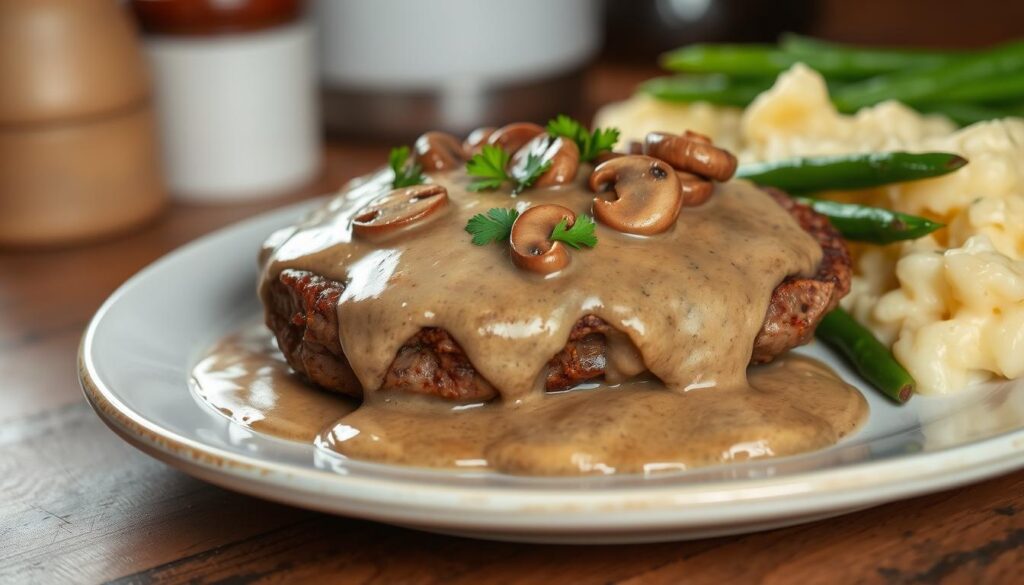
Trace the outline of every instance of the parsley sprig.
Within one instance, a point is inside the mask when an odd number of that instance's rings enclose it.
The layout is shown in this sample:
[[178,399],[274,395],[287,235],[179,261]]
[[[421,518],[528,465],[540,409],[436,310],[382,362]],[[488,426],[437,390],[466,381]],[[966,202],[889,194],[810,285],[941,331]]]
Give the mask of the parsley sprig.
[[505,170],[511,156],[504,149],[491,145],[485,145],[479,153],[475,155],[467,162],[466,169],[469,176],[478,178],[469,185],[468,189],[472,191],[490,190],[499,188],[509,178]]
[[472,241],[474,245],[481,246],[498,241],[507,241],[510,236],[512,227],[519,214],[517,210],[508,208],[491,208],[484,214],[475,214],[467,223],[465,230],[473,236]]
[[580,152],[580,162],[588,162],[593,160],[601,153],[612,150],[619,138],[620,132],[615,128],[595,128],[592,133],[578,121],[566,115],[562,114],[548,122],[546,130],[551,136],[571,138],[576,144]]
[[502,148],[492,145],[485,145],[482,150],[468,161],[466,167],[468,176],[477,178],[467,187],[471,191],[492,190],[500,187],[503,183],[508,182],[513,184],[512,194],[515,195],[534,184],[539,177],[551,167],[551,161],[543,161],[541,157],[533,154],[528,155],[522,170],[510,175],[506,169],[512,156]]
[[425,178],[422,173],[422,167],[417,163],[409,164],[409,160],[410,150],[408,146],[402,146],[400,147],[392,148],[389,154],[388,164],[394,173],[394,178],[392,182],[392,188],[401,188],[421,184],[425,182]]
[[595,234],[595,223],[589,216],[585,215],[578,216],[572,227],[567,227],[567,220],[564,218],[557,224],[550,235],[550,239],[554,241],[560,241],[578,250],[581,246],[594,247],[597,243],[597,238]]
[[[509,240],[514,222],[520,216],[517,210],[509,208],[491,208],[486,213],[474,215],[467,223],[465,231],[472,235],[472,244],[479,246],[484,246],[490,243]],[[582,215],[577,217],[572,227],[568,227],[568,222],[563,218],[553,229],[549,238],[554,241],[559,241],[576,249],[583,247],[594,247],[597,243],[597,238],[595,232],[595,222],[588,216]]]

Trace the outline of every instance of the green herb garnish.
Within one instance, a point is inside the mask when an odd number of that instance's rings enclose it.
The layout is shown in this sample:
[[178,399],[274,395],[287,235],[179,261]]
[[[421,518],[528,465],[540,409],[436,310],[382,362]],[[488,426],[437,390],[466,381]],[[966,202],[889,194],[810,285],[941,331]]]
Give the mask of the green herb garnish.
[[517,194],[523,190],[533,185],[539,177],[550,169],[552,165],[552,160],[544,161],[541,157],[531,153],[527,155],[527,160],[522,170],[514,172],[513,179],[515,183],[512,193]]
[[392,182],[392,188],[401,188],[421,184],[425,182],[425,178],[422,174],[422,167],[417,163],[409,165],[409,160],[410,150],[408,146],[402,146],[400,147],[392,148],[389,154],[388,164],[394,173],[394,178]]
[[473,156],[467,163],[467,174],[477,179],[468,186],[469,191],[493,190],[499,188],[505,181],[513,184],[512,194],[516,195],[533,184],[539,177],[551,167],[551,161],[542,161],[541,157],[532,154],[528,155],[524,169],[513,176],[506,171],[511,155],[499,146],[485,145],[481,152]]
[[474,245],[481,246],[498,241],[507,241],[510,236],[512,227],[519,214],[515,209],[507,208],[491,208],[484,214],[476,214],[468,222],[464,230],[473,236],[472,241]]
[[582,215],[577,217],[576,221],[571,228],[567,228],[567,221],[563,218],[555,227],[550,236],[551,241],[560,241],[578,250],[581,246],[594,247],[597,243],[597,238],[595,234],[595,223],[588,215]]
[[510,159],[510,155],[502,148],[491,145],[485,145],[480,153],[476,154],[467,162],[466,169],[468,175],[477,179],[470,184],[468,189],[473,191],[498,189],[506,180],[510,180],[505,169]]
[[601,153],[612,150],[619,138],[619,130],[615,128],[598,128],[591,132],[579,122],[563,114],[548,122],[546,130],[553,137],[564,137],[574,140],[580,152],[580,161],[587,162],[594,160]]
[[[472,217],[467,223],[465,231],[473,236],[472,241],[474,245],[482,246],[495,242],[509,240],[513,225],[519,216],[518,210],[508,208],[491,208],[484,214],[478,214]],[[594,221],[589,216],[581,215],[576,220],[572,227],[568,227],[568,221],[563,219],[555,226],[549,238],[553,241],[558,241],[577,249],[596,246],[597,240]]]

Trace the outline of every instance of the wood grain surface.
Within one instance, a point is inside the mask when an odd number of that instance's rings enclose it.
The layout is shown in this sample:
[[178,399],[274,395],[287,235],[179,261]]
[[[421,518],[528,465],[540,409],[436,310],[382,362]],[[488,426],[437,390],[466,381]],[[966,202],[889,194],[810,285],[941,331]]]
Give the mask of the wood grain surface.
[[[324,177],[303,192],[261,203],[227,207],[173,206],[160,221],[117,239],[68,250],[33,252],[0,252],[0,490],[0,583],[303,583],[697,583],[1021,583],[1024,569],[1024,471],[979,484],[802,526],[742,536],[688,542],[626,546],[578,547],[494,543],[428,534],[378,524],[303,511],[231,493],[195,480],[133,450],[106,428],[86,404],[76,379],[75,353],[83,327],[104,299],[124,280],[157,257],[202,234],[265,209],[338,188],[343,181],[381,163],[386,149],[336,144],[327,149]],[[591,78],[591,95],[603,100],[624,93],[643,72],[624,76],[604,74]]]

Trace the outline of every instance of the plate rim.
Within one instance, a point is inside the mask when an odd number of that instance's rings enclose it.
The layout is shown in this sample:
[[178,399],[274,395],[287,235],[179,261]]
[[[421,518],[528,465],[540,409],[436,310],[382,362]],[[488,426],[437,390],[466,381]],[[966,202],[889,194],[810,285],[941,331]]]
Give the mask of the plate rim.
[[597,486],[583,490],[554,487],[465,486],[343,474],[232,453],[161,427],[118,399],[117,392],[101,379],[93,361],[95,333],[112,307],[139,282],[185,251],[225,238],[247,225],[288,213],[296,215],[321,203],[322,197],[284,206],[229,224],[170,251],[129,278],[107,298],[87,325],[78,349],[79,380],[87,400],[107,426],[134,447],[201,479],[257,496],[309,508],[395,523],[470,528],[500,527],[511,530],[566,532],[589,527],[622,528],[641,521],[645,529],[757,521],[834,510],[861,508],[980,481],[1024,466],[1024,428],[944,449],[770,477],[671,483],[648,486]]

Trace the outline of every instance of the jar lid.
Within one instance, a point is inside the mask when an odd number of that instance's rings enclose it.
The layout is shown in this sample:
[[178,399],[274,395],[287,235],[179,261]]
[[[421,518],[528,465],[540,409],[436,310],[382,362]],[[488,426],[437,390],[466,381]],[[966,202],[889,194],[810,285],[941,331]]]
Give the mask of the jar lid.
[[107,113],[139,101],[149,95],[149,82],[144,59],[131,20],[117,2],[110,0],[34,0],[30,1],[0,1],[0,94],[0,125],[21,125],[65,120]]
[[241,32],[250,32],[287,24],[299,20],[304,3],[300,0],[131,0],[130,5],[144,31],[155,34],[202,36]]

